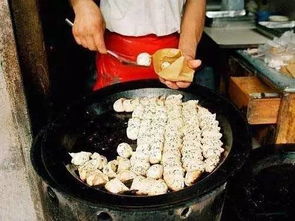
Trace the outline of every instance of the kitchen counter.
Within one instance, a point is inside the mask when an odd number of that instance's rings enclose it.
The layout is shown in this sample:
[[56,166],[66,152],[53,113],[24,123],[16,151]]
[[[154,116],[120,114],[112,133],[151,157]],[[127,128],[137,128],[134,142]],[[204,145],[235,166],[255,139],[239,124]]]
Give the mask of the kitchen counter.
[[249,64],[250,64],[257,75],[259,77],[264,81],[281,92],[284,92],[295,93],[295,79],[287,76],[267,66],[263,61],[263,60],[256,58],[254,58],[249,55],[242,50],[237,50],[237,54]]
[[[232,55],[233,59],[235,59],[242,69],[240,69],[240,73],[243,73],[243,70],[251,76],[255,76],[259,77],[262,81],[266,83],[275,89],[279,96],[280,100],[277,105],[277,108],[273,108],[275,103],[278,98],[276,94],[275,97],[268,96],[268,93],[262,93],[261,100],[264,102],[260,109],[261,113],[265,113],[271,110],[271,114],[277,112],[273,123],[275,123],[275,134],[273,138],[276,144],[295,143],[295,79],[284,75],[275,70],[270,68],[260,59],[251,57],[246,53],[242,50],[237,50],[235,54]],[[249,111],[257,118],[261,120],[261,115],[257,108],[253,109],[254,105],[249,105],[247,108],[247,118],[249,115]],[[235,73],[237,69],[233,68],[231,72],[233,75],[239,76],[239,73]],[[234,63],[230,61],[231,66],[232,68]]]
[[229,28],[205,27],[203,32],[221,48],[232,48],[230,49],[240,48],[257,47],[258,45],[266,43],[269,39],[255,30],[255,28]]
[[[271,39],[262,34],[257,31],[256,27],[235,27],[234,24],[226,23],[226,27],[205,27],[204,32],[204,42],[201,48],[204,54],[203,58],[208,60],[207,62],[215,68],[216,72],[220,75],[224,85],[228,85],[230,77],[233,76],[238,77],[248,73],[251,76],[257,76],[264,82],[275,88],[278,94],[279,100],[277,104],[277,113],[274,118],[275,126],[275,131],[272,139],[276,144],[291,143],[295,143],[295,80],[280,74],[266,66],[262,60],[256,59],[247,55],[240,49],[252,48],[265,43]],[[271,108],[271,105],[277,97],[273,98],[266,98],[263,100],[264,104],[260,106],[260,112],[267,108],[268,112]],[[239,64],[239,68],[232,67],[233,64],[229,61],[230,57],[234,58]],[[250,107],[246,107],[251,109],[254,115],[260,119],[259,112],[254,110],[253,105]]]

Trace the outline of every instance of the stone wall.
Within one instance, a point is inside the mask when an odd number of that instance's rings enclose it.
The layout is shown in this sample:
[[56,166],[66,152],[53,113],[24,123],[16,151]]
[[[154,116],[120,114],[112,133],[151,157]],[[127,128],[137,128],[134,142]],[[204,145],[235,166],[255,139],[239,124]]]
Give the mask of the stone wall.
[[37,178],[32,169],[29,158],[29,152],[32,140],[29,117],[28,116],[26,101],[24,94],[21,75],[17,57],[16,47],[13,30],[10,11],[7,0],[2,0],[0,3],[0,77],[0,220],[19,221],[25,221],[44,220],[43,215],[38,188],[40,180]]

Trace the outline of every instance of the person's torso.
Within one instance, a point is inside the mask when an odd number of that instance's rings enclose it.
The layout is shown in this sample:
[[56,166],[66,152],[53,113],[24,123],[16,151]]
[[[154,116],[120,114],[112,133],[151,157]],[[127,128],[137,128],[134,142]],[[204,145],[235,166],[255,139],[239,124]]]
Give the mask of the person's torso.
[[175,32],[179,32],[180,28],[182,12],[185,0],[100,0],[100,7],[104,18],[106,22],[106,27],[109,31],[128,36],[142,36],[150,34],[156,34],[157,36],[161,36],[168,35]]

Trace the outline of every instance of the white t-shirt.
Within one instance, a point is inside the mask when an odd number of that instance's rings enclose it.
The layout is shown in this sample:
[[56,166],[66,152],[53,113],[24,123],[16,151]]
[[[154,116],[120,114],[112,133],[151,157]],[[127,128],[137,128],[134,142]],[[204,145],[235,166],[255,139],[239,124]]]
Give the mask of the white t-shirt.
[[175,32],[179,32],[180,30],[181,19],[183,7],[185,3],[185,0],[100,0],[100,8],[102,12],[104,18],[106,22],[106,28],[110,31],[127,36],[142,36],[150,34],[156,34],[157,36],[161,36],[168,35]]

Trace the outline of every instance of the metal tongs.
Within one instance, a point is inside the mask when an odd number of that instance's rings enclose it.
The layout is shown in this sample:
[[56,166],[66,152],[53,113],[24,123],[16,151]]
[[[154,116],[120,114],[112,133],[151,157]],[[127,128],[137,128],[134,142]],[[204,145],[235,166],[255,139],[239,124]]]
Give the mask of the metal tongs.
[[123,57],[112,51],[108,50],[107,49],[107,53],[115,58],[120,62],[123,64],[132,65],[146,67],[148,66],[141,65],[139,64],[135,61],[130,60]]
[[[117,59],[120,63],[128,65],[138,66],[143,67],[148,67],[150,66],[141,65],[139,64],[135,61],[130,60],[121,56],[114,52],[110,50],[107,50],[107,53]],[[73,22],[66,18],[65,21],[69,26],[73,27]]]

